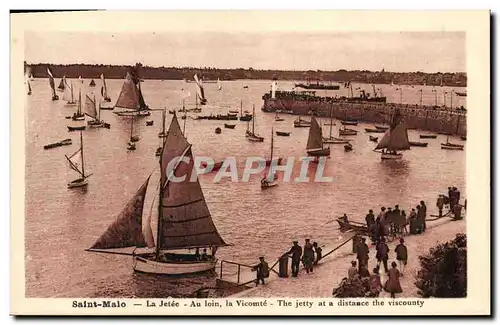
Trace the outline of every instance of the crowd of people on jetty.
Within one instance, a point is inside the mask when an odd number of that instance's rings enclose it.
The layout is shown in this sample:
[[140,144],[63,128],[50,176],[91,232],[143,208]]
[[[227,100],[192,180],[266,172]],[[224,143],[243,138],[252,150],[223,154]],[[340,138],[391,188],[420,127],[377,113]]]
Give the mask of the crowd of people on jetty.
[[[399,278],[403,276],[408,259],[408,251],[405,245],[403,236],[407,234],[420,234],[426,231],[427,204],[422,200],[416,207],[411,209],[408,218],[405,210],[400,209],[399,205],[395,205],[394,209],[382,207],[376,218],[371,208],[365,219],[368,230],[368,235],[376,249],[376,264],[370,275],[368,262],[370,249],[365,238],[358,235],[353,236],[353,251],[356,255],[357,261],[352,261],[348,273],[348,277],[343,280],[368,280],[369,286],[368,297],[378,297],[381,291],[385,289],[394,299],[396,294],[403,293]],[[299,272],[301,261],[307,274],[314,272],[314,267],[323,258],[322,249],[317,242],[311,243],[310,239],[305,239],[304,247],[299,246],[298,241],[293,241],[293,247],[281,257],[291,256],[291,265],[292,277],[297,277]],[[461,208],[466,207],[467,201],[465,200],[464,207],[460,203],[460,191],[455,187],[448,187],[448,196],[439,194],[436,204],[439,211],[437,218],[453,213],[455,219],[461,219]],[[260,257],[260,262],[251,269],[256,272],[256,285],[265,284],[264,279],[268,278],[270,269],[264,257]],[[387,238],[392,235],[394,239],[399,236],[399,243],[394,250],[396,256],[390,267],[388,263],[390,250],[387,244]],[[381,282],[380,272],[381,266],[388,277],[383,286]],[[446,205],[451,210],[443,216],[443,209]],[[349,223],[348,217],[345,213],[340,219]]]

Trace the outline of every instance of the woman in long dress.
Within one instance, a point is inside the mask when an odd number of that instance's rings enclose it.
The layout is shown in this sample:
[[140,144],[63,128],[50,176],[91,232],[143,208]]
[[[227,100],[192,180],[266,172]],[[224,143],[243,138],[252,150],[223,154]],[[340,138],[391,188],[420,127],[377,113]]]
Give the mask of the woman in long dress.
[[395,294],[397,293],[401,293],[403,292],[399,279],[401,274],[397,268],[397,266],[396,262],[392,262],[392,267],[389,271],[388,274],[389,278],[386,282],[384,286],[385,291],[390,293],[391,294],[391,298],[395,298]]
[[373,272],[369,279],[370,285],[370,291],[369,296],[372,297],[378,297],[382,288],[381,281],[379,273],[379,268],[377,267],[373,269]]

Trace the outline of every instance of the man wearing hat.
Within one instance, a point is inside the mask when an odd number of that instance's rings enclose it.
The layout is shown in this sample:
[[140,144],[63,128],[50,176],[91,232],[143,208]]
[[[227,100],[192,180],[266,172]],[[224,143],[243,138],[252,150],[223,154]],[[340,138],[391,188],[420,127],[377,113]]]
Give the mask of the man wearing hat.
[[299,271],[300,261],[302,253],[302,248],[298,245],[298,241],[293,241],[293,245],[291,249],[285,254],[290,254],[292,255],[291,259],[291,263],[292,277],[297,277]]
[[256,271],[256,286],[258,286],[260,281],[264,284],[265,284],[264,279],[269,277],[269,267],[267,262],[265,261],[263,256],[259,257],[260,263],[253,267],[251,271]]
[[304,250],[303,248],[304,255],[303,253],[304,265],[307,273],[313,272],[314,252],[313,246],[310,242],[310,239],[305,239]]

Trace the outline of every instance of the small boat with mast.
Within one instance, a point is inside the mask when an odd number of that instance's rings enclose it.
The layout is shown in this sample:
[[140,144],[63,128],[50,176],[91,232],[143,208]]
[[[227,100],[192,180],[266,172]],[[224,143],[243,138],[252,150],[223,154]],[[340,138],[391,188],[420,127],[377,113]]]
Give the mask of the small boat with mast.
[[311,122],[306,120],[301,119],[300,115],[294,122],[294,127],[300,128],[301,127],[309,127],[311,126]]
[[332,134],[333,125],[335,125],[334,121],[333,123],[333,118],[332,109],[330,109],[330,122],[328,125],[330,126],[329,131],[329,137],[325,138],[324,136],[323,139],[323,143],[326,144],[347,144],[351,141],[348,139],[333,137]]
[[195,74],[194,77],[196,88],[196,95],[200,102],[200,105],[206,105],[207,101],[204,94],[203,81],[199,79],[198,78],[197,74]]
[[253,115],[248,113],[245,110],[245,115],[243,115],[242,104],[242,100],[240,100],[240,115],[239,119],[240,121],[244,121],[249,122],[251,119],[252,121]]
[[74,180],[67,184],[68,188],[72,188],[81,187],[88,185],[87,177],[88,178],[93,174],[86,174],[85,171],[84,154],[83,147],[84,149],[83,143],[83,139],[82,132],[80,132],[80,148],[74,153],[70,156],[65,155],[65,158],[68,160],[69,166],[72,170],[76,171],[80,176],[78,179]]
[[[160,159],[160,172],[157,202],[152,205],[149,216],[143,214],[145,198],[148,191],[149,175],[134,196],[130,199],[116,219],[87,251],[91,252],[116,254],[132,256],[133,260],[133,268],[136,273],[141,273],[171,276],[185,276],[214,271],[217,261],[215,257],[216,251],[221,247],[229,246],[223,239],[215,226],[201,188],[198,177],[191,174],[196,173],[192,148],[182,133],[176,115],[174,114]],[[157,228],[155,241],[152,230],[153,208],[157,204],[159,213],[155,216]],[[189,249],[210,249],[210,253],[201,255],[190,253]],[[167,168],[174,158],[175,162],[172,169]],[[193,183],[190,179],[197,179]],[[178,179],[184,176],[183,180]]]
[[101,82],[102,80],[101,93],[102,101],[101,100],[100,105],[101,109],[106,110],[113,110],[115,106],[111,106],[107,105],[102,106],[101,103],[103,101],[107,103],[109,103],[111,102],[111,98],[109,96],[107,92],[107,86],[104,74],[101,74],[100,76]]
[[59,84],[57,88],[57,91],[64,92],[64,91],[66,87],[66,76],[64,75],[61,79]]
[[146,104],[143,97],[140,86],[140,82],[135,83],[130,73],[127,71],[127,75],[116,103],[115,102],[114,108],[120,108],[124,110],[120,111],[115,111],[114,114],[121,116],[138,116],[136,117],[148,116],[151,114],[149,108]]
[[441,143],[441,149],[450,150],[463,150],[464,146],[465,145],[458,144],[454,144],[449,141],[449,136],[447,136],[446,141],[446,143]]
[[27,95],[31,95],[32,93],[31,82],[29,78],[27,78],[26,81],[25,80],[28,89],[27,91]]
[[79,90],[79,96],[77,104],[77,109],[76,111],[71,118],[74,121],[81,121],[85,120],[85,115],[82,111],[81,92],[81,90]]
[[64,82],[66,85],[64,89],[63,98],[63,99],[67,101],[65,104],[65,106],[73,106],[77,105],[77,103],[74,97],[74,93],[73,89],[74,89],[72,81],[71,81],[69,85],[65,77],[63,77]]
[[279,112],[281,112],[280,110],[276,110],[275,121],[284,121],[284,118],[283,118],[279,116]]
[[[277,186],[278,185],[277,180],[277,175],[274,173],[276,172],[272,173],[269,172],[273,170],[273,162],[274,136],[274,132],[272,127],[271,134],[271,145],[270,158],[268,161],[269,163],[265,165],[269,166],[269,171],[264,174],[264,176],[261,180],[261,188],[262,190]],[[277,161],[276,165],[280,165],[282,158],[278,158]]]
[[99,128],[101,127],[110,128],[110,124],[105,122],[104,121],[100,119],[100,109],[101,108],[97,109],[96,104],[95,94],[94,93],[94,98],[92,100],[87,93],[86,98],[85,106],[86,110],[85,114],[91,118],[93,119],[88,121],[87,122],[88,126],[94,128]]
[[96,85],[94,79],[92,79],[89,84],[89,87],[95,87]]
[[341,128],[339,128],[339,136],[352,136],[357,135],[358,131],[357,131],[353,129],[346,128],[343,124]]
[[217,87],[219,91],[222,90],[222,84],[219,78],[217,78]]
[[155,155],[157,156],[161,156],[162,151],[164,144],[164,140],[166,137],[165,131],[166,121],[166,108],[164,108],[164,110],[162,112],[162,128],[159,134],[158,138],[160,138],[160,144],[156,151]]
[[374,151],[381,153],[381,159],[385,160],[389,160],[402,159],[403,154],[397,151],[410,150],[410,145],[408,136],[407,127],[398,108],[392,117],[392,121],[388,130],[384,134],[382,138],[375,148]]
[[322,130],[313,114],[311,117],[311,126],[309,132],[308,140],[306,148],[308,155],[317,158],[326,156],[330,156],[330,147],[325,147],[323,141],[322,134]]
[[246,136],[249,141],[254,142],[263,142],[264,140],[264,138],[256,134],[255,133],[255,105],[253,105],[252,124],[252,128],[251,132],[248,128],[248,123],[247,125]]
[[127,149],[130,150],[136,150],[136,147],[135,142],[139,141],[139,136],[135,135],[133,135],[133,127],[135,118],[134,116],[130,116],[131,119],[130,138],[129,142],[127,144]]

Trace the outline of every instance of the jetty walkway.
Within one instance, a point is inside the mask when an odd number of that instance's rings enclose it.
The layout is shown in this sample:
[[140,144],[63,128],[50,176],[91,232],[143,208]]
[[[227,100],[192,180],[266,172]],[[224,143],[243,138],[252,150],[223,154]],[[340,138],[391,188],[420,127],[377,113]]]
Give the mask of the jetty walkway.
[[[257,286],[253,283],[247,284],[251,288],[229,296],[230,298],[245,297],[261,297],[265,298],[288,297],[332,297],[332,290],[339,285],[343,278],[347,277],[347,273],[351,261],[356,260],[356,255],[352,253],[352,240],[321,261],[314,269],[314,273],[307,274],[302,268],[297,278],[290,277],[290,259],[289,263],[289,278],[281,278],[274,272],[270,271],[270,277],[266,280],[266,284]],[[466,218],[456,221],[444,216],[444,218],[427,223],[427,228],[425,234],[405,236],[405,244],[408,249],[408,263],[403,276],[400,280],[403,289],[403,293],[397,295],[397,297],[418,297],[417,289],[414,284],[416,274],[420,267],[418,256],[426,254],[430,248],[447,241],[454,239],[457,233],[466,232]],[[376,265],[375,247],[370,246],[369,260],[368,264],[370,273]],[[254,279],[256,274],[248,269],[240,273],[240,283]],[[389,268],[391,262],[396,260],[394,249],[398,242],[394,241],[388,244],[390,250],[389,255]],[[381,264],[381,274],[382,285],[387,280]],[[379,297],[390,297],[388,293],[382,291]],[[325,254],[335,247],[322,248]],[[268,261],[268,263],[274,263],[274,260]],[[278,265],[273,269],[278,270]]]

